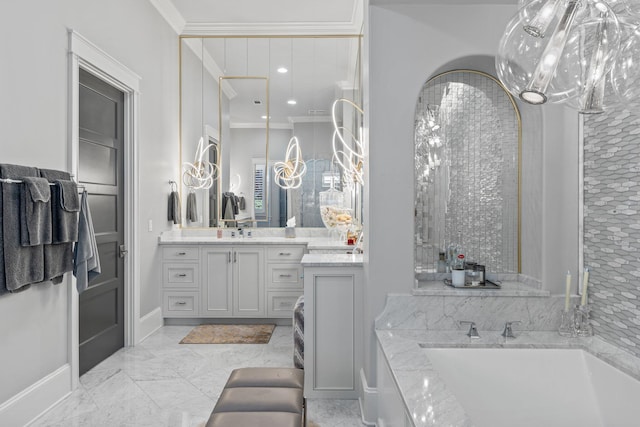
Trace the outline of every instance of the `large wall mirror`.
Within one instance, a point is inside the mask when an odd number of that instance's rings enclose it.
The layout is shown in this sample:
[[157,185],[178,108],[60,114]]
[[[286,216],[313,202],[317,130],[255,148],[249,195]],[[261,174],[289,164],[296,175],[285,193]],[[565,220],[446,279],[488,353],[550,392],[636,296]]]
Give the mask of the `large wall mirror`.
[[442,73],[428,80],[422,88],[417,101],[415,119],[415,210],[416,214],[415,233],[415,261],[417,273],[438,272],[438,262],[442,253],[448,254],[451,248],[458,247],[467,259],[485,265],[488,273],[520,273],[520,174],[521,122],[518,109],[513,99],[493,76],[476,71],[458,70]]
[[[288,218],[296,216],[296,227],[323,227],[319,206],[319,193],[328,189],[332,182],[339,187],[341,170],[332,160],[333,125],[331,115],[333,100],[344,97],[361,105],[360,36],[278,37],[274,36],[226,37],[208,36],[204,37],[184,36],[180,38],[181,152],[180,164],[182,172],[201,161],[209,162],[214,181],[210,188],[195,188],[183,174],[181,187],[184,213],[183,227],[249,226],[266,227],[284,227]],[[289,141],[295,136],[299,142],[306,168],[301,185],[294,189],[283,189],[275,183],[273,165],[284,159]],[[353,206],[360,206],[361,193],[354,191],[350,194]],[[349,120],[347,112],[340,112],[340,120]]]

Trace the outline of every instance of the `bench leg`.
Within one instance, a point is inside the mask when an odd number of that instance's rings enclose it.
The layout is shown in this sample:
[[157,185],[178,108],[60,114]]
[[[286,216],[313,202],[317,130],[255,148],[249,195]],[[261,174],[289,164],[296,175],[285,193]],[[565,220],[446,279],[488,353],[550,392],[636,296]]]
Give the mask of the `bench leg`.
[[307,427],[307,401],[306,397],[303,397],[303,427]]

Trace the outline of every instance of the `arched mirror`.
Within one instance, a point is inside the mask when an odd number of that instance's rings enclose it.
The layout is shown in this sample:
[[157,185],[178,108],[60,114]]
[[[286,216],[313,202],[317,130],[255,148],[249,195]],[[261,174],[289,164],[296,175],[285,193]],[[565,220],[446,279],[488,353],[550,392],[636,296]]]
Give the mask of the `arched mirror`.
[[422,88],[416,105],[414,134],[415,140],[415,273],[436,272],[447,272],[446,263],[452,252],[462,252],[469,261],[485,265],[486,271],[492,273],[520,273],[520,175],[521,121],[517,105],[497,79],[485,73],[469,70],[456,70],[440,74],[428,80]]

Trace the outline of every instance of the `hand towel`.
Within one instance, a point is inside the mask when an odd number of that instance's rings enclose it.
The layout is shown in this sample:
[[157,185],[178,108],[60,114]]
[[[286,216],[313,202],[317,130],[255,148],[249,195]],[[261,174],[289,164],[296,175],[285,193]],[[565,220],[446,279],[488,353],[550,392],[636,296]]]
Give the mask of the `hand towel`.
[[22,177],[23,184],[20,185],[21,197],[20,234],[22,246],[34,246],[46,244],[50,244],[52,240],[51,214],[50,199],[51,193],[49,183],[46,179],[38,177]]
[[190,192],[187,197],[186,212],[186,218],[188,222],[198,222],[197,205],[196,195],[194,192]]
[[181,224],[181,207],[179,195],[178,191],[172,191],[169,196],[168,203],[168,220],[176,224]]
[[73,273],[76,278],[76,285],[79,294],[83,292],[88,286],[90,280],[101,273],[101,270],[97,245],[91,215],[87,198],[87,191],[82,193],[80,204],[80,208],[78,228],[78,240],[75,246],[74,253],[74,262]]
[[77,186],[73,182],[69,173],[64,171],[45,169],[39,169],[40,176],[55,184],[51,189],[52,233],[52,245],[44,245],[44,280],[51,280],[55,285],[62,282],[64,273],[73,270],[73,242],[77,241],[78,219],[78,212],[65,210],[65,205],[70,209],[80,207],[77,203],[73,205],[71,191],[75,194],[77,200]]
[[[44,257],[43,246],[33,246],[23,247],[20,243],[20,184],[2,183],[2,257],[0,271],[0,288],[4,288],[9,291],[15,291],[27,285],[44,281]],[[37,168],[6,164],[0,164],[0,178],[20,180],[26,177],[38,177],[38,172]]]

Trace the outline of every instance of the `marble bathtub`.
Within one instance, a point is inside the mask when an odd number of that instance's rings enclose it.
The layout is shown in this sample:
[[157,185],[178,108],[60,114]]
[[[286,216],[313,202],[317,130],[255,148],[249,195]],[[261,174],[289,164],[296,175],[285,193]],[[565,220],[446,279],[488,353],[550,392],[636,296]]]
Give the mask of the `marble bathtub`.
[[636,426],[640,421],[640,408],[637,403],[640,398],[640,382],[583,350],[576,349],[423,348],[423,352],[444,382],[460,403],[476,427],[555,427],[581,427]]

